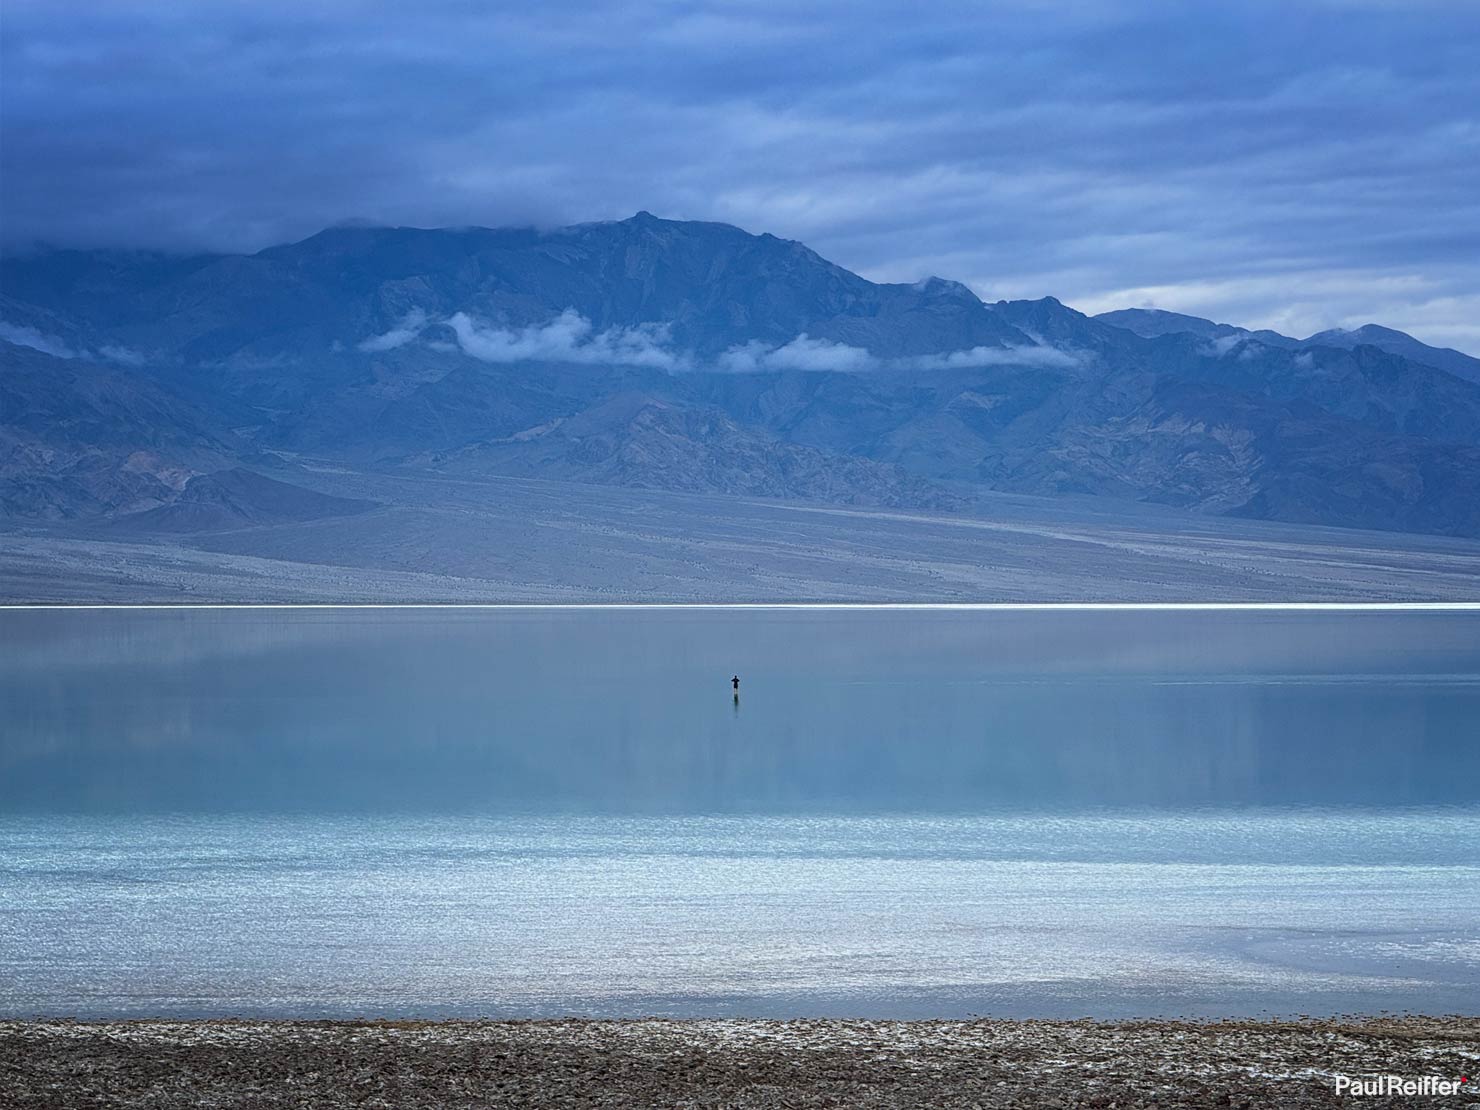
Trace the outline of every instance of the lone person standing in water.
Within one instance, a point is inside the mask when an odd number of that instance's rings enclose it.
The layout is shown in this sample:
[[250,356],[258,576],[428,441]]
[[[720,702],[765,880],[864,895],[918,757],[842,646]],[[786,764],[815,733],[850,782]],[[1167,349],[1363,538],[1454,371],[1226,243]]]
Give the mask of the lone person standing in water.
[[731,680],[734,693],[734,697],[738,700],[738,694],[740,683],[738,675],[734,675]]

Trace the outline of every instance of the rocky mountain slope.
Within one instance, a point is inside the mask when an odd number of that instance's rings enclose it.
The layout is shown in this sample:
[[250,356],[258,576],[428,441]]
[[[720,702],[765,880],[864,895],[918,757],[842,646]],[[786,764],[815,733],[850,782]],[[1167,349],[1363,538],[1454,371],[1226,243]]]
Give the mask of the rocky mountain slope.
[[717,224],[664,221],[642,212],[629,220],[553,230],[337,228],[250,256],[181,257],[108,251],[45,251],[0,262],[0,514],[11,520],[127,521],[129,527],[175,531],[354,513],[364,506],[315,496],[313,468],[469,476],[506,475],[831,503],[968,509],[977,491],[1094,495],[1250,518],[1480,536],[1480,361],[1381,329],[1297,339],[1143,309],[1088,317],[1051,299],[985,304],[962,284],[936,278],[909,285],[874,284],[828,262],[802,245]]

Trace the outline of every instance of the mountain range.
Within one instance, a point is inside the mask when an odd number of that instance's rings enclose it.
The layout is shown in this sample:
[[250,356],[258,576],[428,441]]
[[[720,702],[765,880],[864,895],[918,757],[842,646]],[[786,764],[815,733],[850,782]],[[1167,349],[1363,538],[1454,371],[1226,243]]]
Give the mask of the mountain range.
[[934,277],[912,284],[871,283],[793,242],[720,224],[662,220],[644,212],[628,220],[550,229],[338,227],[251,255],[41,249],[0,259],[0,518],[20,526],[64,523],[132,533],[201,531],[366,513],[374,504],[317,491],[314,475],[328,470],[436,478],[497,475],[811,502],[970,512],[983,491],[1121,499],[1254,519],[1480,537],[1480,360],[1375,325],[1298,339],[1145,308],[1087,316],[1052,299],[984,303],[965,284]]

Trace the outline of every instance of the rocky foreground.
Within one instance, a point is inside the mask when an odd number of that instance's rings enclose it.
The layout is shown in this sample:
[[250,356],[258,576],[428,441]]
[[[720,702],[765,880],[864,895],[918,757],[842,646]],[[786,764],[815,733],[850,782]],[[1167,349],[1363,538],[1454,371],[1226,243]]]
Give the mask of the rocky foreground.
[[254,1022],[244,1021],[78,1023],[42,1021],[0,1023],[0,1102],[9,1107],[467,1107],[506,1106],[861,1107],[1291,1107],[1480,1106],[1473,1080],[1456,1095],[1338,1095],[1337,1076],[1459,1079],[1480,1072],[1480,1018],[1403,1018],[1338,1021],[1198,1023],[980,1020],[967,1022],[777,1021]]

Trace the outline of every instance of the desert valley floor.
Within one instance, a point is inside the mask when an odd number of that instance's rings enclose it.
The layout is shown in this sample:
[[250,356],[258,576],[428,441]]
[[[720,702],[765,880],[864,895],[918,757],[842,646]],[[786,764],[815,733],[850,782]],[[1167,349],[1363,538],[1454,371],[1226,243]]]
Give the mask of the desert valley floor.
[[0,528],[0,598],[9,603],[71,603],[736,602],[1441,601],[1480,600],[1480,541],[1234,520],[1114,502],[984,495],[963,513],[925,513],[672,493],[526,479],[441,479],[302,470],[292,480],[331,494],[373,501],[375,509],[352,516],[179,534],[141,533],[114,525]]

